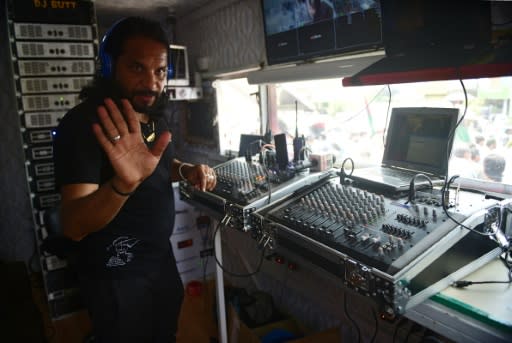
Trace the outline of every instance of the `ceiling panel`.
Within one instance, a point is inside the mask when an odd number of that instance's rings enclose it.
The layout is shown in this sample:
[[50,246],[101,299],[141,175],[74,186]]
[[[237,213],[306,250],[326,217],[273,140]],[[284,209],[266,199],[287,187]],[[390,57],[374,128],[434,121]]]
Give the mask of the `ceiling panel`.
[[213,0],[122,0],[118,1],[106,0],[96,0],[95,3],[97,8],[108,10],[118,11],[122,9],[130,11],[146,11],[163,8],[167,8],[168,14],[174,13],[179,16],[195,10]]

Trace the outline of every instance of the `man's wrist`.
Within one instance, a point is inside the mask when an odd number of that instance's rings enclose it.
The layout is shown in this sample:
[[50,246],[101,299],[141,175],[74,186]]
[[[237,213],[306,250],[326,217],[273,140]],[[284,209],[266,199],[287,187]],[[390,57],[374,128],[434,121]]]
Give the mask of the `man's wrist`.
[[111,178],[109,182],[110,187],[113,191],[116,194],[120,196],[126,197],[130,196],[134,193],[136,188],[130,191],[126,191],[124,187],[120,187],[114,182],[114,178]]

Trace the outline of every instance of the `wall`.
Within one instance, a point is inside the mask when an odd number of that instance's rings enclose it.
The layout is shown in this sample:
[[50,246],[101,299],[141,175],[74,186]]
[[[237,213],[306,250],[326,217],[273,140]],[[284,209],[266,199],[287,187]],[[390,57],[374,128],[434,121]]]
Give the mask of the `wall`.
[[257,66],[264,60],[265,51],[264,44],[263,22],[260,5],[260,1],[250,0],[218,0],[211,2],[200,9],[177,19],[176,35],[178,43],[186,45],[189,49],[189,58],[191,69],[196,70],[196,61],[198,57],[208,57],[209,61],[208,73],[215,73],[236,71]]
[[[260,1],[250,0],[219,0],[210,2],[199,9],[176,18],[176,43],[187,46],[189,61],[190,75],[193,83],[195,72],[199,70],[197,66],[197,58],[202,57],[208,58],[208,70],[201,70],[203,78],[204,101],[210,103],[211,112],[204,116],[210,118],[209,122],[216,123],[216,116],[215,91],[208,79],[212,75],[235,72],[234,73],[259,66],[265,56],[263,22]],[[196,121],[197,118],[186,118],[190,115],[184,105],[176,112],[173,121],[173,136],[176,140],[178,157],[185,161],[193,163],[205,163],[213,166],[222,162],[226,159],[219,155],[218,135],[211,144],[201,144],[188,137],[184,129],[187,123],[198,125],[206,125],[205,123]]]
[[[35,246],[34,225],[24,162],[25,162],[20,129],[20,118],[17,111],[13,80],[12,67],[9,51],[5,43],[8,39],[5,0],[0,0],[0,41],[4,42],[3,47],[0,51],[0,73],[5,81],[0,83],[0,113],[1,117],[0,134],[0,192],[1,196],[0,207],[0,260],[21,261],[28,262],[35,252]],[[34,263],[33,268],[39,268],[39,263]]]

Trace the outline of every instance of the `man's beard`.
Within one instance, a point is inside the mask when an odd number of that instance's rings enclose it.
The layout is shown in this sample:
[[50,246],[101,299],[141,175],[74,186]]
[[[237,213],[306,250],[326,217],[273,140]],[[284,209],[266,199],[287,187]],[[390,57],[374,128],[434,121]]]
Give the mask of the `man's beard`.
[[[129,97],[127,97],[132,105],[132,106],[137,112],[149,114],[149,113],[154,111],[156,106],[159,102],[161,96],[162,95],[158,93],[153,91],[147,90],[142,90],[140,91],[136,91],[132,93]],[[153,96],[154,98],[154,102],[150,105],[141,105],[137,104],[133,99],[137,96]]]
[[[160,94],[152,91],[138,91],[133,94],[129,94],[121,89],[121,87],[115,82],[113,80],[101,78],[95,78],[93,84],[88,86],[84,87],[80,93],[80,100],[90,99],[99,103],[102,104],[105,98],[109,97],[121,108],[120,100],[124,98],[129,100],[136,112],[144,113],[154,118],[159,118],[164,116],[166,107],[169,101],[164,91]],[[155,100],[151,106],[142,106],[136,105],[133,101],[133,95],[150,95],[155,96]]]
[[[126,94],[120,87],[114,87],[117,89],[113,92],[118,99],[124,98],[129,100],[131,104],[135,111],[146,114],[153,118],[159,118],[163,116],[165,108],[168,102],[165,96],[165,92],[159,93],[154,91],[148,90],[142,90],[136,91],[130,94]],[[147,106],[138,104],[133,100],[137,96],[153,96],[155,99],[152,104]]]

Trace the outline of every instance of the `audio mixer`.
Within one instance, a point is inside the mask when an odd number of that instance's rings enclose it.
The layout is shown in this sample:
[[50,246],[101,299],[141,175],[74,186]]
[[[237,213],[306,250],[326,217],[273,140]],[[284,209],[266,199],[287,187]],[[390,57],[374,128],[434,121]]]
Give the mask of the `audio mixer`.
[[[402,312],[450,284],[450,274],[468,272],[468,268],[475,268],[495,257],[501,252],[496,243],[489,238],[462,228],[447,216],[436,197],[422,197],[412,204],[405,199],[392,199],[380,194],[341,184],[337,177],[317,184],[308,186],[300,190],[292,197],[282,199],[251,213],[250,218],[255,238],[260,241],[272,242],[271,246],[284,249],[297,254],[341,278],[344,284],[362,294],[373,298],[382,306],[383,312],[391,316]],[[459,205],[451,205],[448,210],[451,217],[471,228],[489,222],[487,209],[496,205],[497,200],[489,200],[480,194],[461,192],[459,196]]]
[[290,195],[296,190],[304,186],[309,185],[329,177],[329,172],[317,173],[299,173],[288,171],[282,171],[278,172],[268,169],[263,165],[254,161],[247,161],[241,157],[226,162],[214,167],[217,178],[217,185],[212,191],[201,192],[184,181],[180,182],[180,195],[183,200],[188,201],[195,205],[201,205],[221,215],[227,214],[232,215],[231,226],[244,231],[250,230],[249,214],[259,208],[283,197]]

